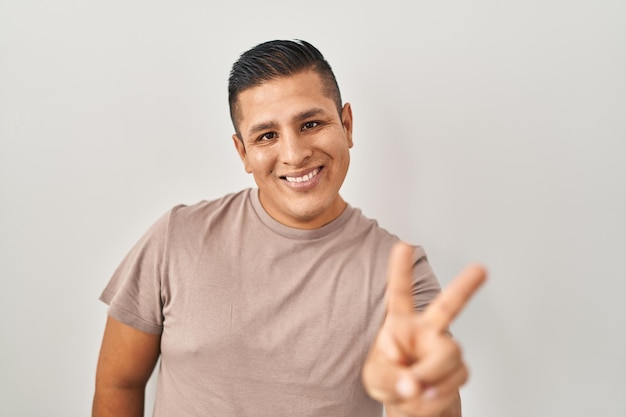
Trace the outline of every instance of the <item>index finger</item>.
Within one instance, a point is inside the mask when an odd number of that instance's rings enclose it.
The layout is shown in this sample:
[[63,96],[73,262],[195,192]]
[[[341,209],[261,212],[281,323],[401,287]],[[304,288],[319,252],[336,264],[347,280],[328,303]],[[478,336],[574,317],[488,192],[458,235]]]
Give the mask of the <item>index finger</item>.
[[422,316],[425,320],[436,328],[442,331],[447,330],[449,326],[455,318],[486,279],[487,275],[486,269],[482,265],[474,264],[467,267],[446,287],[442,291],[431,303],[424,311]]
[[387,312],[390,314],[413,314],[412,280],[413,272],[412,273],[414,251],[413,247],[403,242],[398,242],[393,245],[390,253],[387,274],[387,287],[386,291],[387,303]]

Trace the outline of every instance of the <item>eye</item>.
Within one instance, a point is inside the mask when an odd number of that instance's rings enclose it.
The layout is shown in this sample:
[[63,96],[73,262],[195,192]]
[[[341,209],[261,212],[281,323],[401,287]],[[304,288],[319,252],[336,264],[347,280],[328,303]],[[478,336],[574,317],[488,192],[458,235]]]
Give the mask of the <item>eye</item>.
[[311,121],[304,123],[302,127],[302,130],[306,130],[315,128],[315,127],[319,126],[320,123],[315,121]]
[[275,139],[277,136],[278,135],[274,132],[267,132],[257,138],[257,141],[269,141]]

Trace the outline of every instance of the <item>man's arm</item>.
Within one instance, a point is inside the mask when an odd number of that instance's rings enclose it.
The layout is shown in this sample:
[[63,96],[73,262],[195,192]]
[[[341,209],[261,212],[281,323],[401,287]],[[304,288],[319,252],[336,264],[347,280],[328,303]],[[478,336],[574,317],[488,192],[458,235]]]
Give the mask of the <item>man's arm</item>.
[[92,413],[92,417],[143,417],[145,388],[147,382],[152,372],[160,354],[160,335],[151,334],[140,331],[124,324],[108,316],[100,352],[96,374],[96,385]]

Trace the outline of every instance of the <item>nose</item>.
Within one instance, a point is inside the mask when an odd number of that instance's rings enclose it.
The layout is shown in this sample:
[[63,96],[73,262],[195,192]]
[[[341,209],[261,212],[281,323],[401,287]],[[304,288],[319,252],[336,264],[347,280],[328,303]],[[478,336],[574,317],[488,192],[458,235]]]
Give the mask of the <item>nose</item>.
[[305,164],[308,159],[312,154],[312,149],[306,137],[303,137],[296,132],[286,132],[279,141],[280,157],[281,163],[292,166],[301,166]]

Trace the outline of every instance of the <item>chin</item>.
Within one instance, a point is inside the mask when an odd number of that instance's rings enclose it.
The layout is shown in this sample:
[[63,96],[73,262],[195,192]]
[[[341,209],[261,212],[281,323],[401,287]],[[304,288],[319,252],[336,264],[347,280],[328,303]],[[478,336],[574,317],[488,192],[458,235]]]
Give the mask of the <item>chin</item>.
[[316,205],[312,205],[306,206],[302,205],[297,207],[293,207],[291,211],[293,218],[299,221],[304,222],[313,222],[326,216],[330,213],[332,205],[331,204],[323,205],[318,204]]

